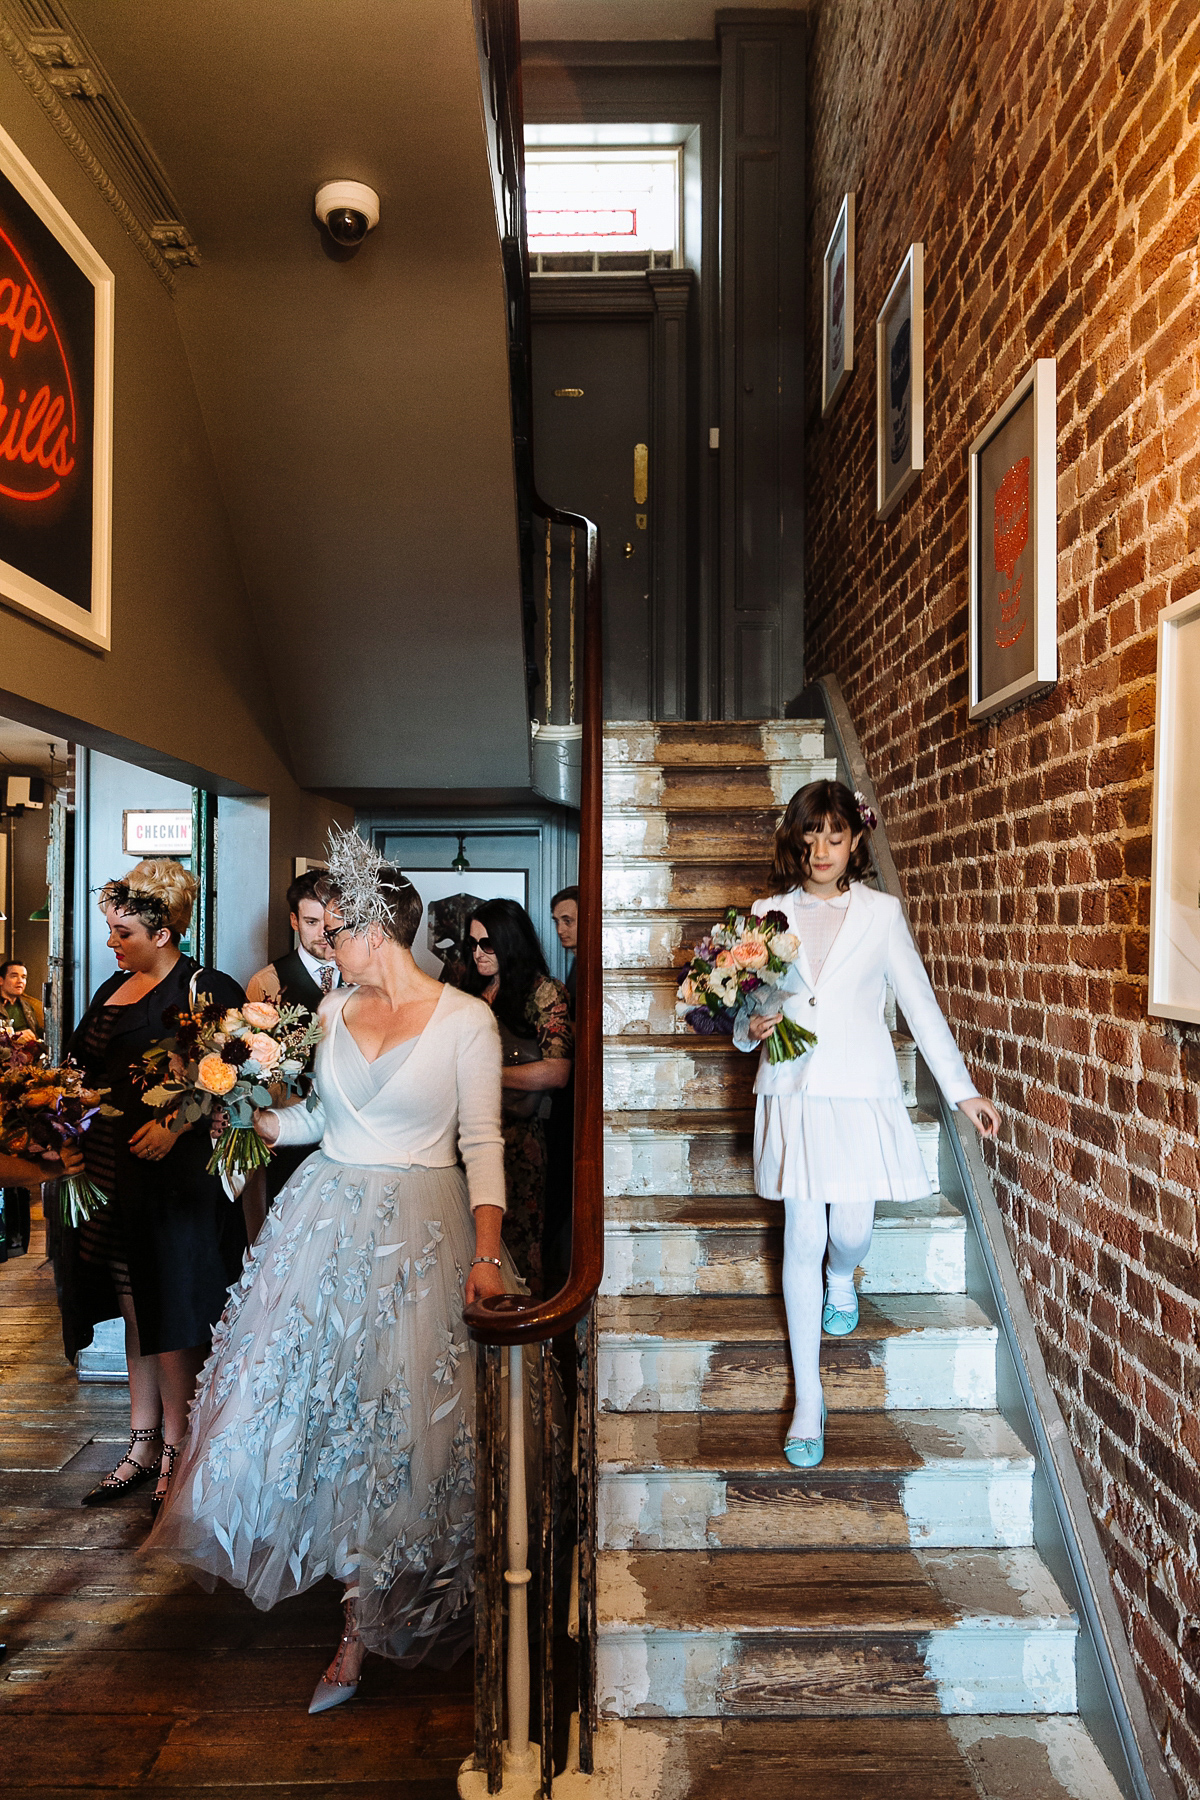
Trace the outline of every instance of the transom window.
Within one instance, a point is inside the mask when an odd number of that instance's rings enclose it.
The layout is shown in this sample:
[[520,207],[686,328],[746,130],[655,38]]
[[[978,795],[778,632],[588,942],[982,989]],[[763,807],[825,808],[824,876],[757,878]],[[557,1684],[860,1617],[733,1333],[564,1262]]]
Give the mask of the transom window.
[[528,240],[530,253],[585,252],[664,252],[675,258],[680,248],[681,175],[682,149],[677,145],[631,148],[526,148],[526,195]]

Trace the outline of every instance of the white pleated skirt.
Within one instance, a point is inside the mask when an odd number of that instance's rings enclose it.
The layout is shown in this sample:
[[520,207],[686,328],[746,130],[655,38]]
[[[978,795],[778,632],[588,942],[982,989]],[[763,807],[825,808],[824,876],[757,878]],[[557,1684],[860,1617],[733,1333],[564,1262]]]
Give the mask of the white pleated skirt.
[[932,1192],[911,1120],[902,1099],[825,1098],[801,1092],[789,1095],[759,1095],[756,1106],[754,1156],[756,1193],[767,1199],[825,1204],[920,1200]]

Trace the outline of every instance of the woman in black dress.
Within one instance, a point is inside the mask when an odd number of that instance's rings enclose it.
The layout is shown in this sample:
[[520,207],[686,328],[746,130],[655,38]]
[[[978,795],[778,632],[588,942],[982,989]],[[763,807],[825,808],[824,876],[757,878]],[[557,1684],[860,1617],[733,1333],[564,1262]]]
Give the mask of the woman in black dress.
[[182,955],[179,941],[190,924],[196,880],[176,862],[160,859],[141,862],[122,881],[110,881],[99,894],[118,971],[98,989],[68,1048],[90,1085],[106,1088],[121,1117],[95,1119],[83,1141],[87,1172],[111,1201],[93,1220],[62,1235],[62,1296],[65,1350],[70,1358],[91,1342],[95,1323],[119,1314],[124,1318],[131,1403],[131,1439],[126,1457],[84,1498],[83,1505],[103,1504],[158,1473],[154,1509],[165,1495],[177,1447],[186,1430],[188,1407],[230,1284],[238,1278],[246,1242],[242,1208],[231,1203],[220,1179],[205,1172],[213,1148],[207,1127],[174,1132],[143,1103],[143,1053],[170,1034],[175,1015],[204,995],[224,1007],[241,1005],[244,991],[231,978]]

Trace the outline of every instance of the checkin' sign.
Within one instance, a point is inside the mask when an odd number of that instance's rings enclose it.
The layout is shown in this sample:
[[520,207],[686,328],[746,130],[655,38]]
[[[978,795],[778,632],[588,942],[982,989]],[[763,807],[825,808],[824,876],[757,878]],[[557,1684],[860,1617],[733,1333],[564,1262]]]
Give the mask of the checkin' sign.
[[156,809],[143,811],[126,810],[123,815],[123,849],[126,854],[142,857],[165,856],[190,856],[193,851],[193,816],[191,810]]

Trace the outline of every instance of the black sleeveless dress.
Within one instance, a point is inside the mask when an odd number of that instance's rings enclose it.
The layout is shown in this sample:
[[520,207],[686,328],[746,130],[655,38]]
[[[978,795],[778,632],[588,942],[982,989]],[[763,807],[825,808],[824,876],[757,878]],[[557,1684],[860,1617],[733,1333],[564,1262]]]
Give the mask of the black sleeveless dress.
[[182,956],[160,984],[133,1006],[112,1007],[107,1002],[129,977],[121,970],[100,987],[69,1044],[69,1054],[82,1068],[89,1084],[110,1089],[107,1102],[121,1109],[121,1118],[95,1120],[83,1140],[84,1161],[91,1179],[110,1197],[110,1204],[93,1222],[61,1232],[58,1271],[66,1355],[71,1359],[91,1342],[95,1323],[118,1315],[122,1294],[131,1296],[143,1355],[207,1345],[224,1308],[228,1288],[239,1276],[247,1240],[242,1207],[230,1201],[219,1178],[205,1172],[213,1147],[204,1127],[182,1133],[165,1159],[154,1164],[132,1156],[127,1143],[142,1124],[159,1116],[143,1105],[140,1077],[143,1053],[171,1032],[170,1009],[187,1010],[190,979],[197,974],[196,991],[227,1007],[241,1005],[245,994],[231,978]]

